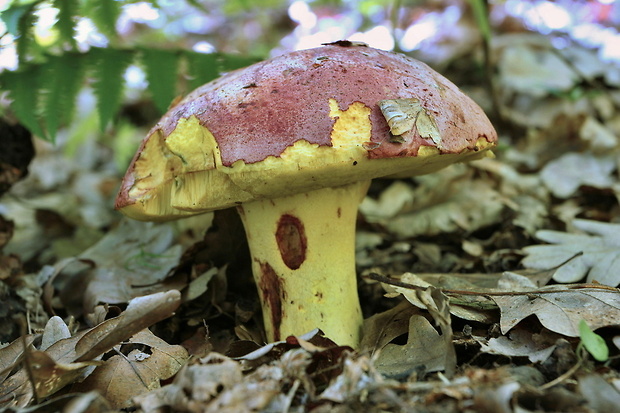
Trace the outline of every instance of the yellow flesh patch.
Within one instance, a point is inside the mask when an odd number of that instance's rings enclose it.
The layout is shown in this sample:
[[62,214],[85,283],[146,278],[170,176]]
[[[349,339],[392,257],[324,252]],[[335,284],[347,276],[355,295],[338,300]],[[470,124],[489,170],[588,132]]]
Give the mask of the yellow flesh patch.
[[147,220],[166,219],[225,208],[256,199],[273,198],[328,187],[334,187],[377,177],[397,174],[401,176],[430,173],[459,158],[464,161],[481,158],[492,145],[482,138],[477,141],[477,149],[464,157],[460,154],[440,154],[435,147],[420,146],[418,156],[386,159],[369,159],[363,144],[370,141],[371,133],[370,108],[359,102],[355,102],[342,111],[337,102],[329,99],[330,117],[335,119],[331,135],[332,146],[321,146],[301,140],[286,148],[279,157],[271,156],[260,162],[249,164],[239,161],[228,167],[222,165],[219,147],[212,133],[200,124],[197,118],[180,119],[174,131],[164,141],[159,130],[147,142],[135,165],[135,183],[128,195],[137,202],[123,209],[124,213],[134,218]]

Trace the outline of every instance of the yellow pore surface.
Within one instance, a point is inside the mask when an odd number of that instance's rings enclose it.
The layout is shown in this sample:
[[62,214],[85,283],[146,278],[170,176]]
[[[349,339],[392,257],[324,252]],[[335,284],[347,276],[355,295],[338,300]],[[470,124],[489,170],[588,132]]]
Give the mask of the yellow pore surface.
[[301,139],[285,149],[279,157],[271,156],[260,162],[249,164],[238,161],[228,167],[222,164],[219,148],[215,138],[209,130],[201,125],[195,116],[179,120],[174,131],[164,140],[158,130],[148,140],[135,164],[134,173],[135,179],[133,187],[129,191],[129,197],[135,200],[135,204],[123,208],[122,212],[135,219],[152,220],[162,220],[229,207],[252,200],[278,197],[396,174],[418,175],[431,172],[457,160],[475,159],[484,156],[483,152],[492,146],[483,138],[479,139],[477,150],[467,154],[440,154],[436,148],[421,146],[417,157],[409,157],[385,159],[369,159],[364,144],[371,141],[370,108],[358,101],[342,111],[337,101],[329,99],[330,118],[336,119],[331,134],[332,146],[320,146]]

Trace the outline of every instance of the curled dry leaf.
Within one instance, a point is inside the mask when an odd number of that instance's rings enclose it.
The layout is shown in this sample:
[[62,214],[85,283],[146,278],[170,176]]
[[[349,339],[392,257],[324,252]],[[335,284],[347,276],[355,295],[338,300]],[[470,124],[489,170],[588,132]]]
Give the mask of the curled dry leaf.
[[537,334],[532,334],[529,330],[516,328],[508,334],[504,336],[490,338],[473,336],[473,338],[481,345],[481,351],[485,353],[501,355],[509,357],[527,357],[532,363],[543,362],[551,355],[556,347],[555,342],[559,336],[547,331]]
[[4,347],[0,348],[0,383],[4,382],[12,370],[22,357],[24,352],[24,346],[30,347],[36,338],[36,335],[27,335],[19,338]]
[[[475,274],[463,274],[463,278],[447,274],[419,274],[405,273],[400,278],[400,282],[407,284],[407,286],[386,286],[387,291],[393,291],[404,296],[410,303],[419,308],[426,309],[428,308],[426,304],[420,300],[416,290],[429,288],[431,286],[456,290],[481,291],[488,289],[490,280],[486,277],[475,277]],[[493,322],[495,317],[488,312],[496,308],[495,304],[488,298],[482,294],[478,295],[472,294],[460,294],[457,292],[451,294],[449,310],[451,314],[463,319],[480,322]],[[467,276],[471,276],[470,281],[466,280]]]
[[157,293],[132,299],[125,311],[119,316],[105,321],[82,336],[75,346],[75,350],[78,356],[77,360],[88,360],[106,352],[115,345],[127,339],[136,333],[174,314],[181,301],[180,291],[172,290],[165,293]]
[[[92,310],[98,303],[109,303],[113,304],[124,303],[135,297],[157,291],[152,286],[164,279],[171,268],[178,264],[181,253],[181,245],[171,246],[173,238],[173,231],[171,226],[163,225],[155,225],[127,220],[122,222],[118,227],[108,233],[96,244],[81,254],[79,258],[93,261],[96,265],[90,272],[89,282],[84,293],[84,308],[88,311]],[[150,288],[142,288],[138,286],[151,286]]]
[[[105,321],[99,325],[70,337],[56,341],[45,351],[30,351],[30,367],[24,367],[0,383],[0,407],[24,407],[31,403],[34,397],[28,375],[33,376],[38,397],[46,397],[55,393],[87,372],[88,368],[93,365],[91,361],[121,342],[147,327],[172,315],[180,303],[180,292],[173,290],[166,293],[158,293],[132,300],[126,310],[119,316]],[[20,356],[18,343],[5,352],[9,361],[2,361],[2,366]],[[28,337],[27,342],[33,341]]]
[[50,355],[43,351],[33,351],[25,353],[26,367],[34,384],[37,398],[46,398],[84,375],[90,367],[101,363],[94,361],[82,362],[60,363],[53,359]]
[[511,46],[506,48],[501,54],[498,66],[501,84],[508,90],[537,97],[542,97],[549,94],[553,90],[569,90],[579,79],[577,73],[561,57],[556,54],[550,44],[543,44],[548,41],[541,36],[540,40],[542,47],[538,49],[525,44],[518,44],[519,38],[515,37],[511,39],[505,35],[504,41],[515,40]]
[[462,230],[472,231],[499,221],[505,206],[504,196],[489,186],[487,181],[472,179],[472,167],[464,164],[456,164],[432,174],[415,177],[416,187],[401,181],[395,182],[376,199],[366,197],[360,205],[360,211],[368,221],[381,224],[391,233],[402,239],[419,236],[432,236]]
[[620,224],[612,224],[588,220],[576,219],[572,223],[575,229],[580,230],[582,233],[569,233],[547,230],[537,231],[536,236],[541,240],[551,244],[529,246],[523,249],[527,255],[522,262],[525,267],[535,269],[550,269],[559,266],[553,277],[555,281],[563,283],[571,283],[576,282],[586,277],[587,282],[596,282],[611,286],[618,286],[620,282]]
[[147,345],[149,350],[145,351],[134,349],[126,356],[120,353],[108,359],[82,382],[73,387],[74,391],[82,392],[97,390],[116,408],[130,407],[131,399],[136,396],[160,387],[160,381],[172,377],[184,365],[188,358],[188,353],[184,348],[178,345],[171,345],[154,335],[148,330],[143,330],[130,338],[130,343]]

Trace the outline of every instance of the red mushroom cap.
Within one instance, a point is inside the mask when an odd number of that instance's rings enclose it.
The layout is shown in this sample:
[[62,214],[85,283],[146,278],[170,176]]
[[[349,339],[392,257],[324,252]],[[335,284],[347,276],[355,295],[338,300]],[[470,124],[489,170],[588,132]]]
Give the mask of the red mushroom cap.
[[[405,171],[412,174],[432,172],[448,163],[480,157],[497,143],[497,134],[482,109],[451,82],[423,63],[400,54],[360,46],[346,47],[346,42],[289,53],[227,74],[197,89],[168,111],[143,141],[126,174],[115,205],[118,209],[137,219],[163,219],[227,207],[250,200],[344,184]],[[293,171],[301,171],[299,176],[292,176]],[[373,166],[375,161],[382,161],[380,166]]]

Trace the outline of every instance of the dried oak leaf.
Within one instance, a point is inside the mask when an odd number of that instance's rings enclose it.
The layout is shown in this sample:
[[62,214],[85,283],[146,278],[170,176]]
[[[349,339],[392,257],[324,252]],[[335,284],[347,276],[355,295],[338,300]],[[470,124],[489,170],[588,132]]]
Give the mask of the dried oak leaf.
[[579,336],[579,322],[584,319],[592,330],[602,327],[611,326],[618,326],[620,318],[620,291],[614,289],[600,288],[578,288],[570,289],[563,285],[553,285],[533,290],[531,294],[505,295],[495,295],[491,297],[497,304],[501,310],[500,323],[501,332],[505,334],[523,319],[531,315],[535,315],[543,325],[550,330],[566,336],[575,337]]
[[605,285],[616,286],[620,285],[620,224],[613,224],[581,219],[576,219],[572,223],[575,229],[582,231],[582,233],[569,233],[547,230],[537,231],[536,236],[541,240],[551,244],[529,246],[523,249],[527,255],[522,262],[525,267],[533,269],[550,269],[559,266],[552,279],[561,283],[576,283],[587,275],[587,282],[597,282]]
[[172,377],[185,363],[189,357],[187,352],[182,346],[169,344],[154,335],[147,329],[133,336],[129,341],[130,343],[147,345],[148,349],[134,349],[126,356],[120,353],[107,360],[82,382],[73,387],[74,391],[82,392],[96,390],[102,394],[113,407],[122,408],[131,406],[132,398],[160,387],[160,381]]
[[406,377],[418,369],[422,369],[426,372],[433,372],[445,369],[447,348],[446,342],[436,329],[432,326],[428,320],[422,316],[414,315],[409,320],[409,333],[406,345],[386,344],[381,351],[376,359],[374,364],[376,369],[385,376],[392,378],[399,378]]

